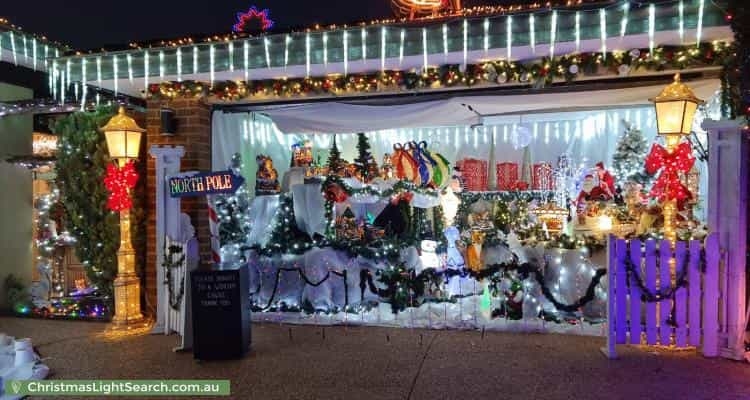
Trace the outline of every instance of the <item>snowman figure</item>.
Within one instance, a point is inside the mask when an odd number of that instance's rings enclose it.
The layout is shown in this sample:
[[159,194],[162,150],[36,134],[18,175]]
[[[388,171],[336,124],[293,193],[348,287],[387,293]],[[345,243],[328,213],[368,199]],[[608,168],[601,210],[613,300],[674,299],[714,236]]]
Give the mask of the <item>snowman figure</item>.
[[440,260],[436,252],[437,246],[437,242],[433,240],[422,240],[420,247],[421,251],[421,255],[419,256],[421,263],[421,268],[416,272],[419,273],[426,269],[433,269],[437,270],[440,266]]

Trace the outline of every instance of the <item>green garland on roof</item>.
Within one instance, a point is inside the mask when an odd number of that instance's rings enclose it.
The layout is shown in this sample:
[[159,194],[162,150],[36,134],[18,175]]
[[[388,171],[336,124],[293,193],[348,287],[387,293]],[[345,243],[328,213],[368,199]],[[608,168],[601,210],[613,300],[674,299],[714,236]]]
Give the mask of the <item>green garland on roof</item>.
[[337,96],[358,94],[411,92],[421,90],[482,86],[487,87],[509,85],[519,85],[541,88],[559,82],[571,82],[583,77],[605,77],[615,75],[626,76],[635,71],[651,71],[678,70],[714,66],[725,66],[728,59],[734,57],[734,46],[723,42],[681,46],[666,46],[655,48],[652,53],[647,49],[635,49],[619,52],[592,52],[565,55],[552,58],[545,57],[537,60],[525,62],[509,62],[501,60],[463,66],[456,64],[449,64],[423,71],[384,71],[333,77],[288,78],[252,81],[222,81],[212,83],[192,81],[155,83],[149,86],[144,94],[148,97],[158,99],[170,99],[182,97],[212,97],[220,101],[262,100],[309,97],[314,96]]

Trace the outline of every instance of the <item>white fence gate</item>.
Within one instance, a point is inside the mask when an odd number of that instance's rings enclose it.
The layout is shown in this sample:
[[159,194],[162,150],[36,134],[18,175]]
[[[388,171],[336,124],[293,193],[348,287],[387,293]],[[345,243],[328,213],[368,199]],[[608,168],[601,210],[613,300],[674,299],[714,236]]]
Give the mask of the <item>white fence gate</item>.
[[708,236],[705,241],[676,242],[673,248],[668,240],[659,241],[649,240],[643,243],[639,240],[628,241],[610,236],[608,244],[609,259],[608,316],[607,346],[603,351],[609,358],[616,358],[616,344],[639,344],[673,346],[679,348],[700,347],[705,357],[716,357],[719,352],[719,301],[720,251],[718,235],[714,233]]

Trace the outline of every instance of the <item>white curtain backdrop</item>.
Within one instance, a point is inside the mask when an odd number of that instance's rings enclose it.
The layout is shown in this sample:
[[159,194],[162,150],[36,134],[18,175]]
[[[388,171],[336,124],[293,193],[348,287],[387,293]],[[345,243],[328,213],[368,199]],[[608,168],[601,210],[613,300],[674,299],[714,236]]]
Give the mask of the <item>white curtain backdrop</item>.
[[[345,126],[372,127],[364,130],[368,136],[374,156],[380,164],[384,153],[392,153],[394,143],[405,143],[409,141],[427,141],[430,150],[439,152],[451,162],[468,157],[487,160],[489,164],[489,188],[495,188],[495,164],[503,161],[522,163],[523,149],[518,146],[518,142],[528,142],[532,163],[547,162],[555,165],[560,155],[566,154],[576,166],[587,168],[602,160],[609,168],[618,139],[624,131],[623,121],[629,122],[642,130],[646,140],[650,143],[656,139],[655,115],[651,104],[629,105],[609,108],[604,107],[619,98],[625,103],[637,97],[612,89],[607,97],[599,92],[578,93],[565,103],[556,103],[556,107],[575,105],[582,102],[591,103],[602,102],[602,108],[594,111],[542,112],[508,114],[481,118],[482,124],[470,125],[480,121],[476,116],[465,118],[460,115],[466,108],[456,99],[407,105],[343,107],[350,111],[342,112],[341,104],[325,103],[285,107],[285,111],[244,112],[238,113],[219,111],[213,113],[212,124],[213,166],[215,170],[226,168],[233,154],[240,153],[243,158],[243,171],[252,192],[257,165],[254,159],[260,154],[271,156],[280,179],[289,168],[292,144],[305,140],[311,140],[313,144],[313,156],[325,164],[334,136],[323,130],[307,131],[314,126],[334,127],[339,123]],[[529,97],[542,96],[546,108],[553,107],[547,95],[528,95],[517,103],[508,100],[509,96],[483,97],[471,107],[499,110],[530,106]],[[338,146],[344,158],[351,161],[356,155],[356,133],[335,134]],[[275,119],[280,118],[292,127],[290,113],[295,114],[299,124],[307,126],[304,132],[281,131]],[[705,145],[705,140],[699,127],[703,118],[712,116],[717,106],[716,100],[709,102],[708,111],[698,114],[694,128]],[[715,90],[709,93],[707,85],[699,84],[696,92],[699,97],[716,99]],[[423,126],[374,129],[395,123],[412,124],[416,114]],[[699,163],[702,177],[701,191],[705,190],[707,173],[705,163]],[[358,107],[375,108],[373,112],[355,111]],[[461,121],[461,123],[435,124],[447,120]],[[341,114],[331,114],[331,110],[340,110]],[[640,93],[641,103],[646,94]],[[415,115],[404,115],[407,110]]]

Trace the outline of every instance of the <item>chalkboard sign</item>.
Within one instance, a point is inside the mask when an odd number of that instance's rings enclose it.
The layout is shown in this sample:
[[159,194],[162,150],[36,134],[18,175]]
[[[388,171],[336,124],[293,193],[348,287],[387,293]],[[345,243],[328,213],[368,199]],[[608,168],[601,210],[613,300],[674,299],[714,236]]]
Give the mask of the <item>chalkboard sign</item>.
[[193,347],[194,358],[202,360],[220,360],[240,358],[249,350],[251,339],[251,327],[249,301],[249,282],[247,264],[237,269],[227,270],[191,271],[191,287],[194,343]]

